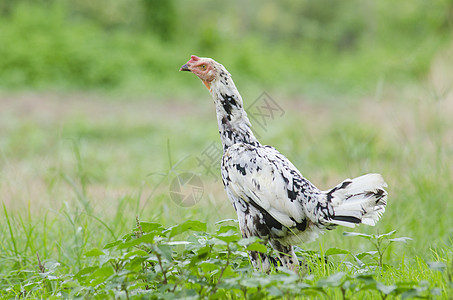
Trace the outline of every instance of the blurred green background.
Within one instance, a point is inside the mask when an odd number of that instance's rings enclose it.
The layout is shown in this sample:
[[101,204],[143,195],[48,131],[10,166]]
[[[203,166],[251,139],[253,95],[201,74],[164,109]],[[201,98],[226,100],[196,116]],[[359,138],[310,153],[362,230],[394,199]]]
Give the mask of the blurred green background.
[[450,40],[453,21],[453,0],[424,0],[382,1],[364,0],[337,1],[333,0],[234,1],[118,0],[114,1],[102,0],[1,0],[0,5],[0,89],[6,91],[16,90],[89,91],[114,91],[123,94],[152,94],[164,97],[186,93],[188,84],[193,84],[189,76],[179,76],[175,71],[193,54],[211,57],[221,62],[230,70],[237,82],[251,86],[275,88],[289,94],[330,95],[338,92],[362,95],[384,80],[393,83],[424,79],[436,52]]
[[[208,175],[195,159],[213,142],[220,147],[214,104],[204,86],[194,75],[177,71],[193,54],[215,58],[231,72],[248,108],[265,90],[286,113],[269,121],[264,131],[253,119],[252,124],[262,143],[274,146],[292,161],[305,177],[325,191],[343,180],[371,172],[382,173],[389,186],[389,199],[387,211],[376,227],[362,226],[358,230],[368,233],[398,231],[398,235],[415,239],[406,246],[391,246],[387,259],[396,266],[408,264],[417,267],[419,257],[431,261],[444,254],[451,263],[453,232],[453,183],[453,0],[347,0],[218,1],[106,0],[0,0],[0,200],[4,206],[0,216],[0,235],[0,275],[10,279],[0,282],[0,292],[12,282],[22,282],[28,275],[20,270],[36,269],[36,252],[44,260],[56,260],[66,268],[62,272],[76,272],[87,264],[82,255],[93,247],[100,247],[126,233],[135,225],[135,217],[169,226],[188,220],[206,221],[211,232],[219,220],[237,217],[219,182]],[[184,208],[170,199],[169,187],[176,174],[186,172],[199,174],[204,184],[203,199],[196,205]],[[317,250],[339,247],[353,251],[369,251],[361,240],[343,238],[340,228],[303,247]],[[211,171],[221,174],[217,163]],[[405,279],[419,276],[404,274]]]

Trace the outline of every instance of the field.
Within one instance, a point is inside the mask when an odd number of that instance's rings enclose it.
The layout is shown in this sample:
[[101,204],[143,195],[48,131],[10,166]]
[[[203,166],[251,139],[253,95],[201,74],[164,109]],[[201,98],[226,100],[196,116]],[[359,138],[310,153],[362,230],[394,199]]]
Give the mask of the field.
[[[402,89],[383,86],[367,97],[349,100],[344,97],[321,102],[303,98],[279,98],[278,93],[270,91],[268,95],[280,106],[281,112],[254,126],[263,143],[273,145],[293,161],[307,178],[325,190],[345,178],[372,172],[382,173],[388,183],[389,199],[386,213],[376,227],[361,226],[352,232],[377,235],[397,231],[393,235],[369,239],[358,236],[344,236],[345,228],[339,228],[322,236],[318,241],[300,247],[299,256],[306,259],[310,269],[297,275],[287,271],[275,271],[270,275],[254,273],[249,266],[245,250],[260,246],[256,241],[239,241],[237,224],[232,221],[217,222],[236,218],[218,177],[219,167],[215,162],[209,170],[198,162],[208,148],[220,147],[212,101],[206,91],[205,97],[178,99],[117,99],[113,101],[93,94],[4,94],[0,99],[1,165],[0,195],[2,199],[1,238],[1,293],[4,298],[112,297],[129,298],[147,296],[167,298],[178,297],[267,297],[313,295],[323,298],[372,298],[398,295],[447,298],[452,296],[452,194],[452,101],[451,94],[440,92],[432,83],[425,86],[408,86]],[[172,182],[183,173],[195,174],[204,192],[192,202],[178,203]],[[250,112],[267,101],[259,95],[251,95],[238,83]],[[194,78],[194,90],[205,88]],[[137,217],[144,231],[138,234]],[[376,242],[381,253],[374,252]]]
[[[0,2],[0,284],[0,298],[5,299],[277,299],[382,299],[405,298],[453,299],[453,73],[453,4],[452,0],[412,1],[283,1],[251,0],[246,2],[153,0],[45,1],[16,0]],[[386,211],[376,227],[336,228],[311,243],[298,245],[297,253],[302,265],[298,273],[279,267],[266,274],[252,270],[246,250],[273,253],[256,239],[241,239],[235,213],[222,187],[219,162],[221,151],[214,106],[208,92],[195,76],[177,70],[192,54],[213,57],[228,67],[241,93],[256,135],[262,143],[274,146],[297,166],[302,174],[321,189],[329,189],[345,179],[372,172],[381,173],[388,184],[389,199]]]

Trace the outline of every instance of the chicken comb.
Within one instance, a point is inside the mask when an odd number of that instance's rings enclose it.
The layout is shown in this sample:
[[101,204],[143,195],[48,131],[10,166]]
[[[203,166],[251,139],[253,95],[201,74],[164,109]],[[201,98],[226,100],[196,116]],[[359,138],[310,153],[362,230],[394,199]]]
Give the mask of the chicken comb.
[[196,61],[200,60],[200,57],[199,57],[195,55],[191,55],[191,58],[188,63],[192,62],[196,62]]

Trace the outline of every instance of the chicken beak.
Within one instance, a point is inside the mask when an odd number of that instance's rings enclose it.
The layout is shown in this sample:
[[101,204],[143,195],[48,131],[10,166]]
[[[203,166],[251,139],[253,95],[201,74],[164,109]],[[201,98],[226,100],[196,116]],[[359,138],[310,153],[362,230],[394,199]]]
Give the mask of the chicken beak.
[[180,71],[192,71],[189,69],[189,65],[187,63],[185,64],[182,66],[181,65]]

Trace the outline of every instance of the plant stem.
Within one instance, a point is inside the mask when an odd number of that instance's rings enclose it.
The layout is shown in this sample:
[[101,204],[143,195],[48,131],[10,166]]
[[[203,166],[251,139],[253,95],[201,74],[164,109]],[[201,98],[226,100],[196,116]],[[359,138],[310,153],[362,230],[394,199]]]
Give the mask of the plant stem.
[[168,281],[167,280],[166,272],[163,267],[162,264],[161,258],[160,254],[156,253],[156,256],[158,260],[158,262],[162,272],[164,280],[163,283],[166,284],[167,284]]
[[216,291],[218,286],[221,281],[221,279],[226,269],[229,265],[230,258],[231,252],[229,245],[228,243],[227,248],[228,252],[227,253],[227,260],[225,265],[222,269],[219,276],[217,283],[211,293],[212,296]]

